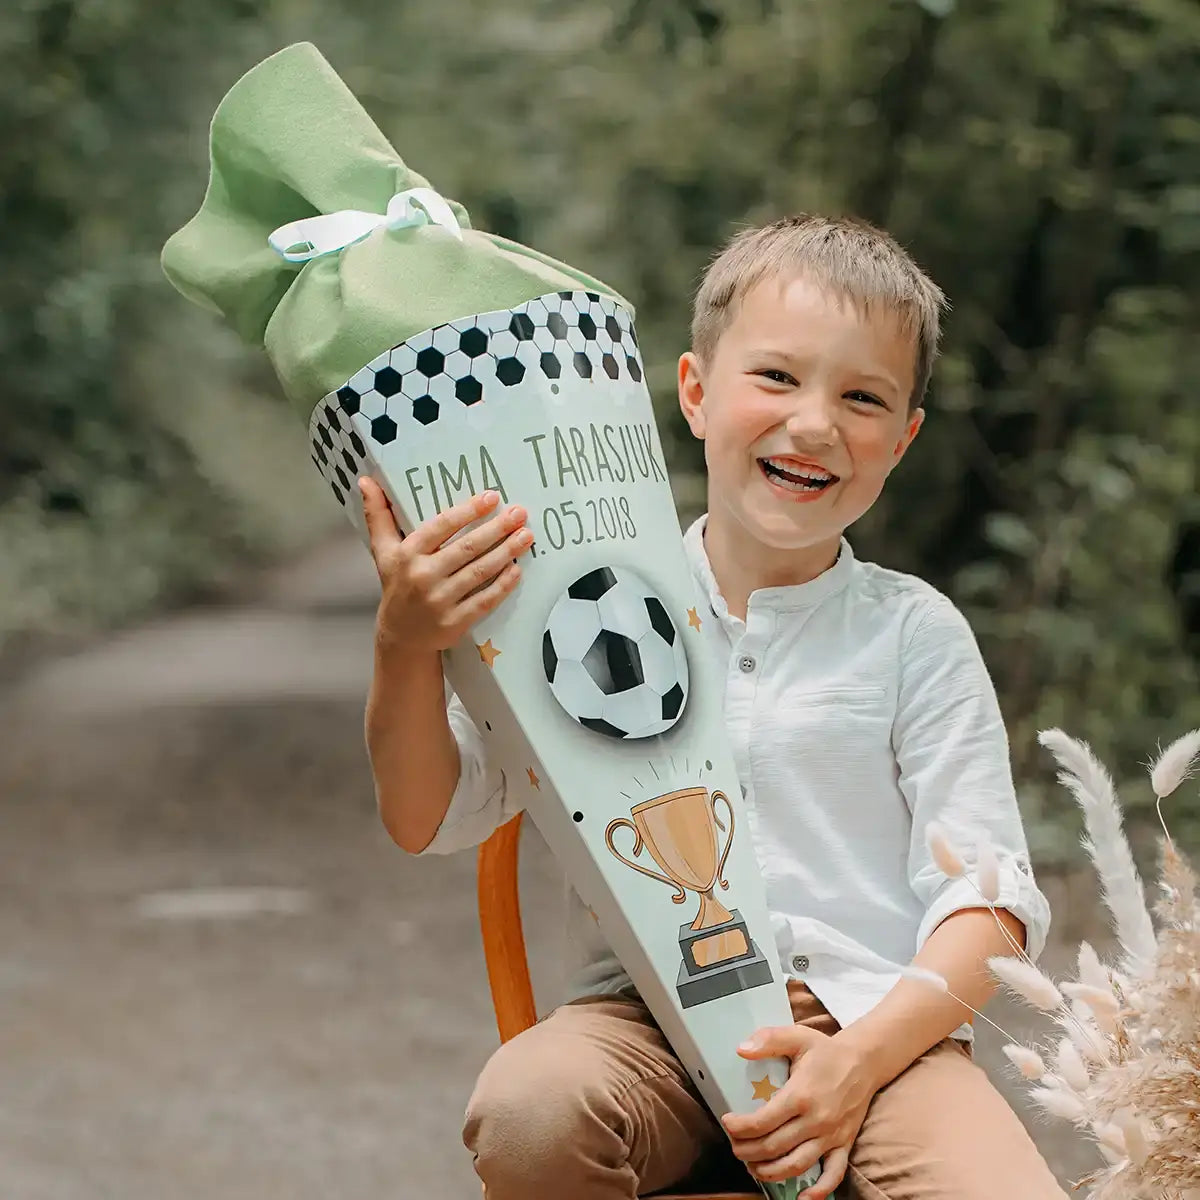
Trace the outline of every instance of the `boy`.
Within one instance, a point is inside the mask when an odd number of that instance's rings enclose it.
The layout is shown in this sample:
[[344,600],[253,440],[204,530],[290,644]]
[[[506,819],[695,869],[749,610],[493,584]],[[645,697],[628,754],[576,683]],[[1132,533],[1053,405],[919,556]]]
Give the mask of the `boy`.
[[[960,1001],[899,976],[895,964],[912,962],[945,976],[954,995],[979,1008],[992,990],[985,959],[1012,949],[968,878],[942,877],[925,846],[929,823],[941,822],[958,838],[986,835],[1000,856],[999,922],[1036,957],[1046,939],[1049,911],[1031,876],[995,692],[966,621],[948,600],[921,580],[856,560],[843,531],[868,510],[923,424],[922,401],[937,345],[942,294],[889,236],[859,221],[800,216],[740,234],[712,264],[696,297],[691,348],[678,362],[678,402],[693,434],[705,442],[710,508],[685,534],[686,549],[709,610],[702,630],[728,667],[723,705],[793,1006],[794,1027],[762,1031],[738,1050],[748,1058],[785,1056],[794,1060],[788,1084],[753,1114],[725,1115],[721,1132],[576,898],[570,916],[578,962],[568,1003],[499,1050],[484,1069],[470,1104],[464,1136],[490,1200],[633,1200],[733,1155],[764,1181],[796,1176],[822,1157],[825,1173],[804,1195],[824,1199],[843,1178],[863,1200],[1037,1200],[1064,1195],[1013,1113],[970,1059],[968,1013]],[[454,851],[479,842],[514,812],[500,777],[487,766],[477,730],[453,696],[447,706],[438,653],[515,588],[530,536],[519,507],[496,511],[494,494],[473,499],[399,539],[381,490],[364,480],[364,502],[383,587],[366,731],[382,817],[394,840],[412,853]],[[457,529],[491,511],[491,520],[456,542],[443,544]]]

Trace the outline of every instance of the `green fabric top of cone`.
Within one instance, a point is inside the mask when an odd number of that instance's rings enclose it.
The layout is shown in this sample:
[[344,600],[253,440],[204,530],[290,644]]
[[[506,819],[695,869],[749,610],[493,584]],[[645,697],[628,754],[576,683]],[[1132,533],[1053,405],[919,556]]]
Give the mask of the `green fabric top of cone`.
[[394,194],[431,184],[406,165],[331,66],[312,44],[302,43],[283,49],[247,72],[220,102],[210,128],[210,182],[199,212],[165,244],[161,262],[168,279],[186,297],[223,315],[245,340],[264,345],[288,397],[306,422],[315,404],[379,354],[425,329],[475,313],[513,307],[545,293],[569,289],[602,292],[627,304],[615,291],[593,277],[517,243],[471,228],[465,208],[446,198],[462,229],[461,239],[437,224],[373,231],[364,239],[300,265],[286,262],[267,242],[278,227],[299,219],[351,209],[383,214]]

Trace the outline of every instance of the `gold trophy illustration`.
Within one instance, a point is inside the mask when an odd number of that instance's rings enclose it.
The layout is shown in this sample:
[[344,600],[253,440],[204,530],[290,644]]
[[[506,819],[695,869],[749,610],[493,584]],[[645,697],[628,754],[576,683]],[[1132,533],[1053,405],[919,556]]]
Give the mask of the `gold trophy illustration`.
[[[716,887],[729,888],[722,872],[734,837],[735,817],[733,806],[722,791],[693,786],[664,794],[633,806],[629,817],[614,818],[605,829],[605,841],[612,854],[632,869],[673,887],[672,903],[685,903],[687,889],[700,894],[699,908],[694,920],[679,927],[679,945],[682,958],[676,988],[683,1009],[772,982],[771,968],[752,938],[737,908],[729,909],[713,895]],[[613,844],[617,829],[630,828],[636,836],[628,858]],[[662,871],[656,871],[636,861],[644,846]],[[728,830],[717,814],[717,801],[723,802],[728,815]],[[723,850],[719,849],[718,829],[727,836]]]

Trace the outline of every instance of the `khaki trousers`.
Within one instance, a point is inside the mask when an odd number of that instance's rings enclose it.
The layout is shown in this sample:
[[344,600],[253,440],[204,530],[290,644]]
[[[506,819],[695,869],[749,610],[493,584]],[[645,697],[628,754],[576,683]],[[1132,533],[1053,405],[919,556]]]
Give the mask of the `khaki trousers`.
[[[638,1000],[608,997],[569,1003],[500,1048],[484,1067],[469,1106],[463,1135],[488,1200],[623,1200],[679,1186],[703,1174],[705,1186],[750,1191],[756,1189],[643,1004]],[[960,1044],[947,1039],[925,1054],[875,1097],[854,1147],[846,1179],[838,1189],[839,1200],[1061,1200],[1065,1195],[1011,1108]],[[792,980],[788,990],[796,1021],[831,1034],[840,1027],[808,989]]]

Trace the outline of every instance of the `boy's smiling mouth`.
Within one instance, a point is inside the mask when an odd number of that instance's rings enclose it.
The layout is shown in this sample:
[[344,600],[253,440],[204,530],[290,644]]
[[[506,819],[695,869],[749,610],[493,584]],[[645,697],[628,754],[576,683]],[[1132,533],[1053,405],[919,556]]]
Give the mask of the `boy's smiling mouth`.
[[769,482],[780,488],[798,495],[818,495],[838,481],[839,477],[816,464],[790,457],[773,457],[757,459],[760,469]]

